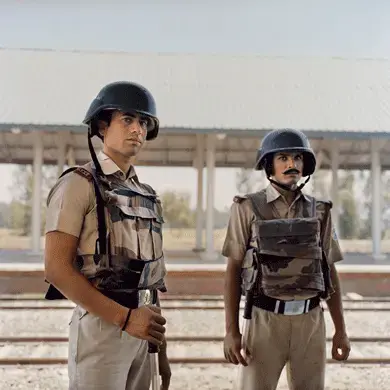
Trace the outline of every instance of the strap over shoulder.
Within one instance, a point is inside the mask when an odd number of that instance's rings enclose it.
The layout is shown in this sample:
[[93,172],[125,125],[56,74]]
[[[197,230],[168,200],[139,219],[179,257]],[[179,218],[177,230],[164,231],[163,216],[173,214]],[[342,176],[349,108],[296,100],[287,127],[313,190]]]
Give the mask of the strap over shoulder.
[[241,195],[236,195],[233,200],[236,203],[241,203],[246,200],[250,200],[253,211],[257,219],[261,219],[264,220],[273,218],[272,211],[271,207],[268,205],[267,201],[266,192],[263,190],[258,192]]
[[97,209],[98,231],[98,238],[96,244],[96,249],[95,254],[107,254],[107,231],[105,215],[105,202],[103,198],[102,193],[99,187],[99,180],[94,170],[90,171],[86,166],[76,166],[68,169],[62,173],[60,177],[62,177],[71,172],[74,172],[79,175],[85,178],[94,185],[94,190],[95,194]]
[[332,209],[333,205],[332,201],[330,200],[317,200],[317,203],[321,203],[327,206],[328,207],[330,208],[328,209]]
[[75,167],[71,167],[64,171],[63,171],[59,177],[60,178],[62,178],[63,177],[69,173],[73,172],[74,171],[78,168],[76,165]]
[[[320,204],[320,208],[322,206],[328,212],[332,209],[333,205],[332,201],[329,200],[317,199],[315,197],[307,195],[304,196],[309,199],[311,202],[311,213],[310,211],[311,217],[315,217],[316,216],[317,208]],[[308,216],[307,214],[306,217]]]

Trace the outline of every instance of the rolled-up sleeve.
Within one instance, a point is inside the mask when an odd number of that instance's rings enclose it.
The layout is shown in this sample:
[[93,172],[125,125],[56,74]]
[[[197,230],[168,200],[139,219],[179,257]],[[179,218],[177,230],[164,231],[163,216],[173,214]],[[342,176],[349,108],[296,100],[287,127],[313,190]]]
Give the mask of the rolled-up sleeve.
[[222,250],[222,255],[233,259],[241,263],[242,263],[243,259],[251,241],[252,233],[252,227],[253,215],[248,200],[244,200],[241,202],[234,202],[231,207],[229,220],[225,239]]
[[91,202],[93,191],[91,184],[88,180],[75,173],[69,173],[57,182],[48,195],[45,228],[45,233],[56,231],[64,232],[79,238],[82,228],[84,220],[84,216],[88,213],[91,207]]

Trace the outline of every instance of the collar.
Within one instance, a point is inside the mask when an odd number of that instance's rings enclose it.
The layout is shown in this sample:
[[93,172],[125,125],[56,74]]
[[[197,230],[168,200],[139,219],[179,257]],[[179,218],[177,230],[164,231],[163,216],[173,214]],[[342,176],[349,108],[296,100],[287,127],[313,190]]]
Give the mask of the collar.
[[[122,177],[126,177],[127,173],[122,171],[113,160],[109,157],[102,151],[100,151],[97,156],[100,165],[103,172],[105,176],[117,174]],[[136,173],[133,165],[132,167],[131,165],[127,179],[136,176]]]
[[[278,199],[278,198],[282,196],[282,194],[271,184],[269,184],[266,188],[266,197],[267,203],[271,203]],[[311,202],[311,199],[304,194],[300,191],[299,190],[297,196],[295,200],[297,200],[302,197],[305,201]]]

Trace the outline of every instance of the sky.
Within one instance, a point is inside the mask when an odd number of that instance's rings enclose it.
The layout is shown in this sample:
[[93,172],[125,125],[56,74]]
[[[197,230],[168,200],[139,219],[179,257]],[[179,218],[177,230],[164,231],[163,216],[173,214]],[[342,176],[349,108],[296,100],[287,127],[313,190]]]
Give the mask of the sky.
[[[11,48],[44,48],[68,50],[88,50],[141,52],[258,54],[268,56],[309,56],[359,58],[390,58],[390,2],[385,0],[330,0],[326,1],[294,0],[244,0],[240,1],[222,0],[174,1],[170,0],[108,1],[96,0],[58,1],[0,0],[0,46]],[[159,192],[168,189],[190,191],[193,206],[196,200],[196,171],[191,168],[139,168],[138,172],[143,181],[151,183]],[[235,169],[217,169],[216,174],[215,207],[222,209],[229,206],[235,193]],[[12,195],[8,189],[11,184],[13,170],[10,165],[0,165],[1,180],[0,201],[9,201]],[[170,179],[168,184],[165,177]]]

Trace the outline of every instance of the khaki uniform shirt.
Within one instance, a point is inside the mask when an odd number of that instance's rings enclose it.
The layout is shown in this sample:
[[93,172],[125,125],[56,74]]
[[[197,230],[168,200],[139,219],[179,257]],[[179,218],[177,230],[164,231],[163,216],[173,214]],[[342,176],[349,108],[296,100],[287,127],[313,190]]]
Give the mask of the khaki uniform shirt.
[[[257,244],[256,238],[257,232],[254,224],[255,216],[249,199],[246,199],[239,203],[234,202],[231,207],[231,213],[224,244],[222,250],[222,254],[242,264],[247,250],[251,247],[256,248]],[[341,250],[332,224],[331,213],[326,213],[325,204],[318,203],[317,208],[317,215],[321,222],[322,229],[321,234],[321,238],[323,249],[330,264],[343,260]],[[303,217],[303,215],[298,215],[298,210],[303,208],[297,207],[299,202],[310,202],[310,199],[300,192],[290,206],[283,195],[270,184],[266,189],[266,194],[267,202],[272,209],[273,217],[282,219]],[[274,297],[281,299],[306,299],[312,297],[312,294],[297,293],[296,295]]]
[[[85,178],[76,173],[72,172],[59,179],[49,194],[47,202],[47,211],[45,232],[58,231],[72,235],[79,238],[78,255],[93,255],[95,251],[95,244],[98,237],[97,222],[96,199],[93,184]],[[118,246],[125,243],[130,253],[139,254],[142,259],[153,259],[162,256],[162,243],[161,232],[153,235],[153,240],[150,239],[149,230],[136,227],[136,220],[127,219],[126,232],[121,232],[121,238],[115,237],[116,241],[120,240],[125,242],[116,242]],[[148,192],[138,180],[134,167],[130,169],[128,175],[124,172],[107,156],[101,151],[97,156],[103,172],[108,180],[115,177],[120,179],[125,187],[142,192]],[[87,267],[85,276],[94,276],[95,269]],[[118,248],[113,246],[112,251],[115,255]],[[111,227],[107,218],[107,230]]]

